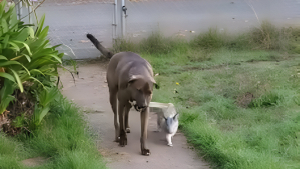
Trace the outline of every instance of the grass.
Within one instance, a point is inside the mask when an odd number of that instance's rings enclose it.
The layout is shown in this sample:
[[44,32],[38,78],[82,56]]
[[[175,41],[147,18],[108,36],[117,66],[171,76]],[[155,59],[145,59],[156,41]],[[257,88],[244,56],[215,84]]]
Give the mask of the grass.
[[[300,164],[300,97],[299,93],[300,81],[298,74],[300,60],[297,56],[299,44],[295,43],[299,37],[299,30],[294,28],[277,28],[264,21],[260,28],[256,28],[248,32],[237,35],[222,34],[212,29],[197,36],[189,42],[179,39],[166,38],[160,35],[154,34],[138,44],[131,43],[132,49],[150,62],[155,72],[160,74],[155,79],[160,88],[154,90],[153,101],[166,103],[171,102],[175,104],[180,114],[180,128],[185,134],[188,140],[205,160],[209,161],[214,168],[261,169],[270,168],[274,169],[293,168],[299,168]],[[151,46],[151,50],[140,46]]]
[[[207,160],[212,162],[217,168],[297,168],[300,164],[299,158],[300,156],[299,139],[300,127],[299,122],[300,114],[299,109],[298,96],[300,82],[296,70],[299,60],[292,59],[279,62],[273,61],[263,61],[251,63],[245,62],[240,62],[240,64],[229,64],[218,66],[207,67],[207,69],[193,70],[183,71],[178,74],[171,74],[158,76],[157,80],[161,86],[159,90],[154,91],[153,101],[162,102],[173,102],[179,108],[181,115],[181,128],[185,133],[192,144],[204,155]],[[244,108],[238,104],[248,92],[252,94],[254,98],[246,108]],[[224,51],[215,53],[214,56],[220,55],[225,52]],[[244,52],[255,56],[256,52]],[[209,63],[215,65],[213,58]],[[179,93],[174,93],[174,88]],[[233,59],[234,63],[239,62]],[[176,86],[176,81],[180,84]]]
[[[211,69],[186,71],[179,74],[170,74],[166,76],[163,75],[156,77],[160,84],[160,89],[154,91],[153,101],[162,102],[173,102],[178,107],[181,114],[181,128],[185,133],[188,139],[205,158],[218,168],[296,168],[300,165],[299,156],[299,141],[300,125],[298,124],[300,116],[299,107],[294,100],[298,99],[299,79],[295,77],[296,73],[296,68],[295,60],[289,60],[278,63],[268,61],[253,63],[241,63],[241,65],[228,65]],[[255,97],[246,108],[241,107],[238,103],[246,93],[252,93]],[[179,93],[174,93],[174,88]],[[176,86],[176,81],[180,84]]]
[[49,160],[43,165],[32,167],[35,168],[87,168],[106,168],[101,156],[98,151],[91,134],[87,127],[87,123],[83,120],[83,114],[78,107],[61,96],[51,103],[51,112],[47,114],[43,122],[42,126],[38,129],[30,136],[23,134],[14,138],[6,137],[1,133],[0,146],[0,168],[31,168],[24,165],[21,161],[29,158],[40,157],[44,157]]

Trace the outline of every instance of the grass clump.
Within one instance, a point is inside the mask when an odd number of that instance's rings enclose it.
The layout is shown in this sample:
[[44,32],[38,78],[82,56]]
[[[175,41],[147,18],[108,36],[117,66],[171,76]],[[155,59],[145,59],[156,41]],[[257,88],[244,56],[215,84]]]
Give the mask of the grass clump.
[[47,161],[39,166],[34,167],[37,168],[106,168],[99,152],[87,127],[87,123],[83,119],[83,115],[78,106],[75,105],[67,100],[60,94],[58,98],[51,102],[51,109],[44,119],[40,127],[31,133],[33,135],[21,134],[14,138],[7,138],[1,132],[0,151],[1,149],[0,158],[0,168],[28,168],[21,161],[29,158],[38,157],[46,157]]
[[255,48],[262,49],[284,51],[288,51],[290,47],[291,39],[293,34],[293,30],[290,28],[277,28],[269,22],[267,21],[263,21],[260,26],[261,27],[255,28],[253,28],[250,32],[249,36],[250,38],[250,42]]
[[142,40],[140,44],[140,49],[142,53],[152,54],[157,55],[163,54],[167,54],[174,51],[185,52],[186,52],[187,48],[187,43],[184,39],[176,38],[169,37],[169,38],[164,37],[163,35],[158,32],[154,32],[156,33],[152,33],[148,38]]
[[279,93],[266,93],[258,98],[257,98],[253,100],[252,101],[249,105],[249,107],[265,107],[277,105],[283,100],[283,97],[278,94]]
[[116,53],[126,51],[138,52],[138,45],[133,42],[129,39],[128,39],[119,38],[115,40],[113,44],[113,49],[114,53]]
[[220,49],[221,48],[226,44],[226,37],[225,33],[221,33],[216,30],[218,29],[214,29],[210,28],[207,32],[202,33],[195,37],[191,42],[191,46],[195,47],[193,48],[198,48],[206,50]]
[[117,39],[114,43],[113,47],[115,52],[128,51],[132,51],[132,52],[148,54],[155,55],[167,54],[174,51],[185,52],[188,50],[188,44],[184,39],[176,38],[169,37],[169,38],[165,37],[159,32],[154,32],[148,37],[143,39],[138,43],[133,42],[131,39]]
[[21,168],[21,163],[20,165],[19,160],[28,157],[28,156],[23,145],[19,142],[11,138],[5,137],[6,136],[2,134],[4,133],[0,133],[0,168],[10,169]]

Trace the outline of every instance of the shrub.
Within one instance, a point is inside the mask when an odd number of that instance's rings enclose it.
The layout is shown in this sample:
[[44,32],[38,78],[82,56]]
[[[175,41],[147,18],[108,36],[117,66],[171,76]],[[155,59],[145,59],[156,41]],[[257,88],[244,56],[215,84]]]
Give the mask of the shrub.
[[4,112],[9,103],[15,98],[12,95],[15,90],[18,89],[22,92],[24,91],[24,83],[29,84],[33,84],[38,83],[42,86],[44,86],[36,77],[40,75],[45,76],[57,76],[57,64],[61,63],[62,53],[59,54],[55,47],[50,46],[47,36],[49,27],[47,25],[44,29],[43,27],[45,16],[42,17],[35,32],[33,29],[32,25],[24,24],[24,22],[17,20],[16,10],[15,12],[14,4],[10,5],[9,9],[5,12],[6,1],[2,1],[0,4],[0,18],[2,21],[0,31],[0,103],[0,115]]
[[282,29],[277,28],[269,22],[267,21],[263,21],[260,26],[261,27],[255,28],[253,28],[249,33],[249,42],[253,44],[255,49],[261,49],[286,51],[289,50],[291,40],[292,36],[292,29],[290,28],[280,28]]

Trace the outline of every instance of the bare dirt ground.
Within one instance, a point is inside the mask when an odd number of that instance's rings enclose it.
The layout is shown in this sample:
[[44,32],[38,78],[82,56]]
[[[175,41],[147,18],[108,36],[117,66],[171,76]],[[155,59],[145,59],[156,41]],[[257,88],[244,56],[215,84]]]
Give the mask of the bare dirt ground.
[[78,70],[80,75],[74,79],[76,79],[76,83],[74,84],[72,77],[68,71],[60,71],[60,75],[63,86],[62,94],[82,107],[87,113],[87,119],[93,130],[100,137],[97,141],[99,151],[104,157],[107,162],[108,168],[139,169],[154,169],[174,168],[183,169],[202,169],[209,168],[208,163],[202,161],[187,143],[186,138],[179,130],[173,139],[173,147],[166,146],[162,133],[153,132],[156,130],[156,114],[151,112],[149,117],[148,136],[148,146],[151,152],[151,156],[142,156],[140,152],[140,117],[139,113],[133,110],[130,112],[129,119],[129,123],[131,130],[127,137],[128,139],[128,145],[124,147],[119,147],[117,143],[113,142],[114,136],[113,114],[109,103],[108,94],[108,89],[105,76],[106,76],[106,67],[109,62],[97,61],[92,63],[80,64]]

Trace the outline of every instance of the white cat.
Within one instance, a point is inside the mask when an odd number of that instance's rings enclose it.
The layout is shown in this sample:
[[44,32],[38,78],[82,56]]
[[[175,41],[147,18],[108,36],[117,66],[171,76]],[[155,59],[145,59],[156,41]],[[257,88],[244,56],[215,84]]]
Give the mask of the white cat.
[[[173,146],[171,139],[176,134],[178,127],[178,114],[176,111],[175,106],[171,103],[164,103],[150,102],[149,107],[154,109],[153,111],[157,113],[157,123],[158,131],[159,131],[163,130],[166,134],[167,145],[169,146]],[[155,111],[155,108],[158,108],[158,110],[156,109]]]

